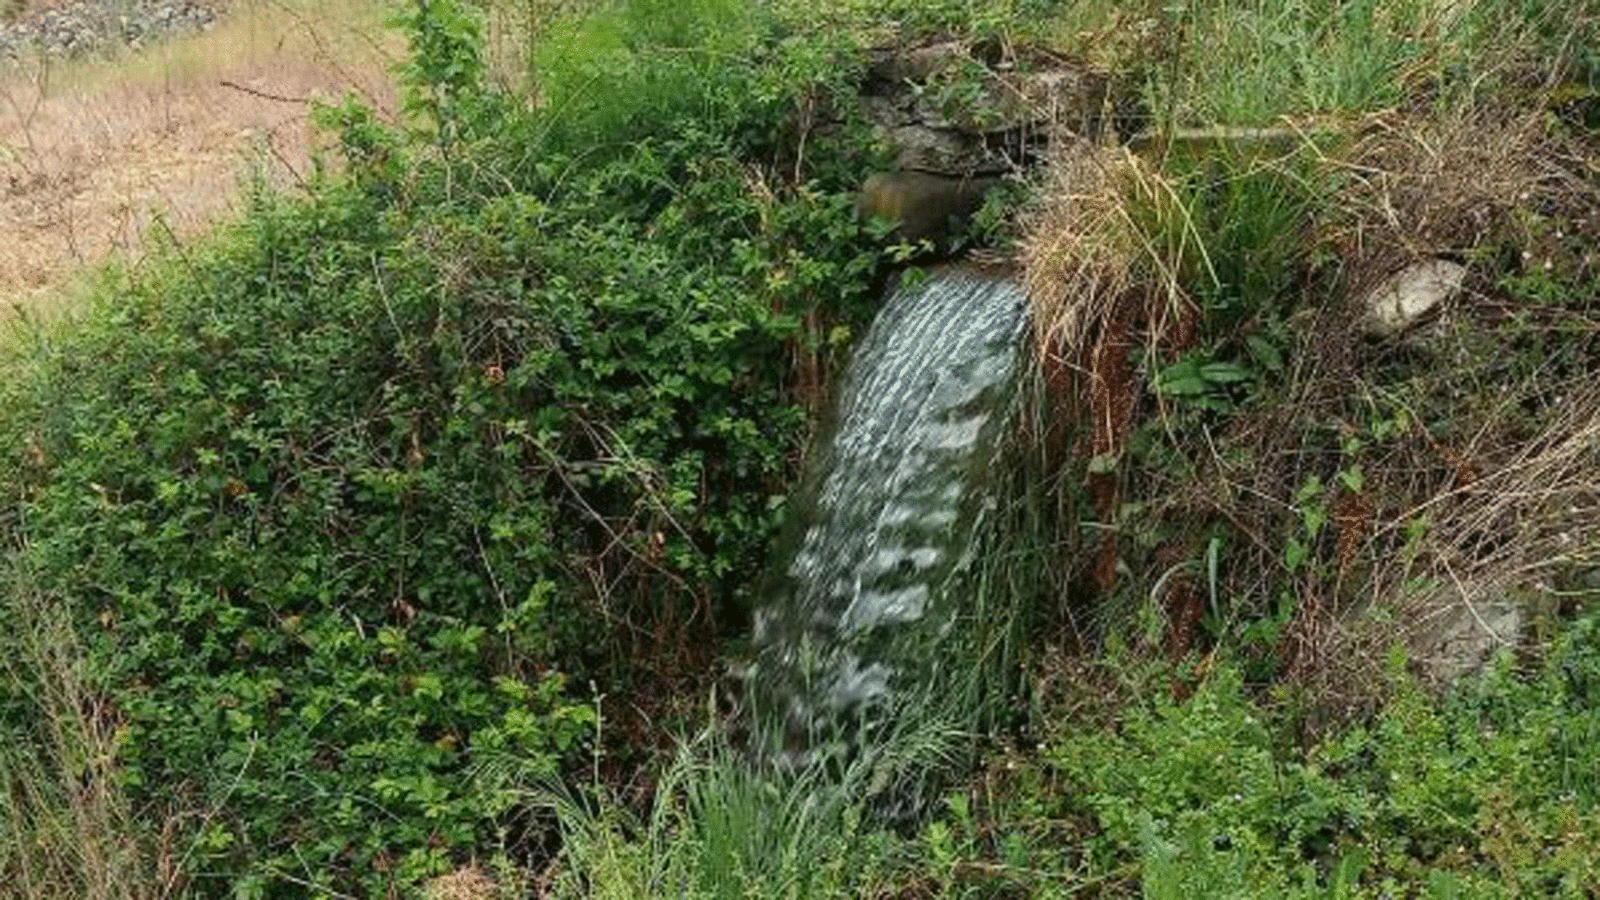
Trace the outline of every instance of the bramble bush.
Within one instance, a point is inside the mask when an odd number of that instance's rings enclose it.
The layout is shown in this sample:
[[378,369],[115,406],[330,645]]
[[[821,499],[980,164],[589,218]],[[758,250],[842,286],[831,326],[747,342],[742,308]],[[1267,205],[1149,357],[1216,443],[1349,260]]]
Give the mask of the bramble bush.
[[[416,130],[398,134],[350,102],[319,114],[342,138],[341,165],[325,167],[303,200],[253,190],[247,215],[199,245],[172,248],[153,270],[110,277],[81,322],[29,342],[30,365],[6,386],[0,422],[10,450],[0,481],[6,525],[44,593],[71,599],[95,683],[114,709],[123,774],[140,808],[174,813],[192,886],[204,895],[288,896],[323,890],[374,895],[408,887],[486,845],[527,853],[539,838],[496,773],[552,777],[593,742],[600,696],[642,695],[706,657],[742,610],[774,529],[807,421],[789,366],[797,354],[823,354],[817,335],[860,321],[877,258],[858,238],[842,162],[865,146],[852,133],[809,142],[804,168],[763,169],[748,160],[774,159],[809,70],[774,52],[767,63],[711,71],[722,99],[658,116],[609,154],[535,143],[553,113],[523,110],[482,88],[473,19],[457,5],[434,0],[402,20],[417,44],[410,77]],[[33,706],[25,684],[0,687],[0,717],[26,730]]]

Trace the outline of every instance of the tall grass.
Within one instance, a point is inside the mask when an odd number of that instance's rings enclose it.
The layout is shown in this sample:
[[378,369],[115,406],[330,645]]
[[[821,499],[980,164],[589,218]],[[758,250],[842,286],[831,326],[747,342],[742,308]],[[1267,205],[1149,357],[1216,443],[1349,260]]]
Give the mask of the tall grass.
[[24,572],[13,563],[0,598],[0,614],[12,629],[3,645],[5,663],[0,675],[0,703],[31,706],[32,717],[11,719],[32,722],[31,728],[13,726],[0,733],[0,828],[0,881],[7,895],[23,900],[148,900],[172,895],[180,885],[170,855],[163,858],[136,820],[119,784],[115,755],[121,737],[116,715],[89,684],[85,653],[68,618],[68,604],[40,592]]
[[691,113],[702,113],[744,100],[749,87],[738,84],[737,72],[750,70],[758,41],[767,32],[760,6],[747,0],[632,0],[615,6],[575,11],[552,21],[530,52],[529,64],[538,104],[546,111],[551,137],[564,146],[595,148],[617,144]]
[[1595,78],[1593,42],[1600,37],[1600,10],[1590,3],[1562,4],[1517,0],[1359,0],[1350,3],[1327,0],[1203,0],[1151,12],[1152,37],[1134,47],[1153,58],[1117,61],[1145,68],[1148,104],[1157,124],[1173,128],[1220,125],[1273,125],[1284,119],[1343,119],[1444,98],[1462,99],[1501,88],[1507,77],[1533,73],[1557,80]]
[[833,758],[819,758],[795,769],[760,767],[715,730],[682,745],[661,776],[648,807],[641,815],[603,792],[582,796],[563,788],[529,790],[526,800],[556,814],[564,846],[552,894],[557,897],[639,900],[692,897],[737,900],[744,898],[849,898],[867,896],[904,872],[911,859],[906,840],[885,827],[882,812],[886,795],[908,771],[947,768],[966,735],[948,723],[922,722],[897,728],[893,735],[866,745],[840,770]]
[[1155,80],[1152,104],[1158,115],[1177,125],[1267,125],[1283,115],[1343,114],[1396,104],[1405,95],[1407,68],[1420,63],[1429,51],[1448,43],[1450,35],[1434,35],[1433,5],[1417,0],[1363,0],[1353,3],[1331,3],[1318,0],[1285,3],[1268,0],[1218,0],[1191,5],[1166,23],[1174,40],[1173,78]]

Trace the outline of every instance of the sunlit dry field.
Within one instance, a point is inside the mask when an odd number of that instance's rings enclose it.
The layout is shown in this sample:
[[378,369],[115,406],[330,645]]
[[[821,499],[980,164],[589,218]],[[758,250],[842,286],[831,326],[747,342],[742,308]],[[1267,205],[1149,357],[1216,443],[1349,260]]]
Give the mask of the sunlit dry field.
[[260,171],[275,185],[295,191],[308,169],[316,139],[307,121],[313,102],[354,94],[391,119],[397,104],[392,68],[405,52],[404,40],[386,27],[372,3],[238,0],[210,30],[95,62],[37,58],[0,70],[0,299],[28,308],[50,303],[83,267],[119,257],[134,265],[154,235],[187,241],[233,208],[248,174]]

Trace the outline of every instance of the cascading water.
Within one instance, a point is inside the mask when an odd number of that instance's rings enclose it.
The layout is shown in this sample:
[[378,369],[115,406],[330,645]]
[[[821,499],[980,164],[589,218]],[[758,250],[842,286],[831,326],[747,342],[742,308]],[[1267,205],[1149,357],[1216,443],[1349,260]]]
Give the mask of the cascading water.
[[862,729],[887,724],[908,704],[926,707],[959,692],[954,680],[980,666],[982,625],[980,610],[968,605],[984,524],[996,510],[994,468],[1004,467],[999,455],[1018,404],[1018,373],[1027,312],[1024,294],[1014,281],[963,268],[947,268],[891,296],[855,350],[844,376],[830,439],[819,448],[794,513],[800,519],[755,621],[756,655],[750,686],[765,748],[789,760],[814,759],[821,749],[857,740]]

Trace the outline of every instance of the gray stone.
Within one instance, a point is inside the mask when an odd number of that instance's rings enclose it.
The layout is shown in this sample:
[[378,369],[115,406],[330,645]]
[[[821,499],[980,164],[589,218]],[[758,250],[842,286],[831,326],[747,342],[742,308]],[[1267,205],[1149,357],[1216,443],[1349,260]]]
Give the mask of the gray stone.
[[19,64],[35,55],[77,57],[99,52],[111,53],[123,49],[135,50],[160,39],[209,28],[220,15],[221,5],[193,0],[136,0],[131,4],[118,0],[79,0],[35,12],[25,9],[16,17],[0,23],[0,58]]
[[1518,591],[1471,582],[1442,588],[1427,597],[1416,607],[1411,643],[1412,658],[1427,681],[1442,685],[1453,684],[1481,670],[1498,649],[1516,649],[1519,644],[1527,611]]
[[953,41],[912,48],[878,49],[862,93],[860,109],[879,137],[897,150],[897,168],[965,176],[1013,171],[1040,156],[1052,132],[1060,129],[1079,134],[1096,133],[1107,90],[1103,76],[1048,55],[1023,51],[1005,54],[996,47]]
[[1363,330],[1368,336],[1380,338],[1399,334],[1413,325],[1459,291],[1464,281],[1467,270],[1464,266],[1443,259],[1428,259],[1409,266],[1384,281],[1366,295],[1360,305],[1364,313]]

